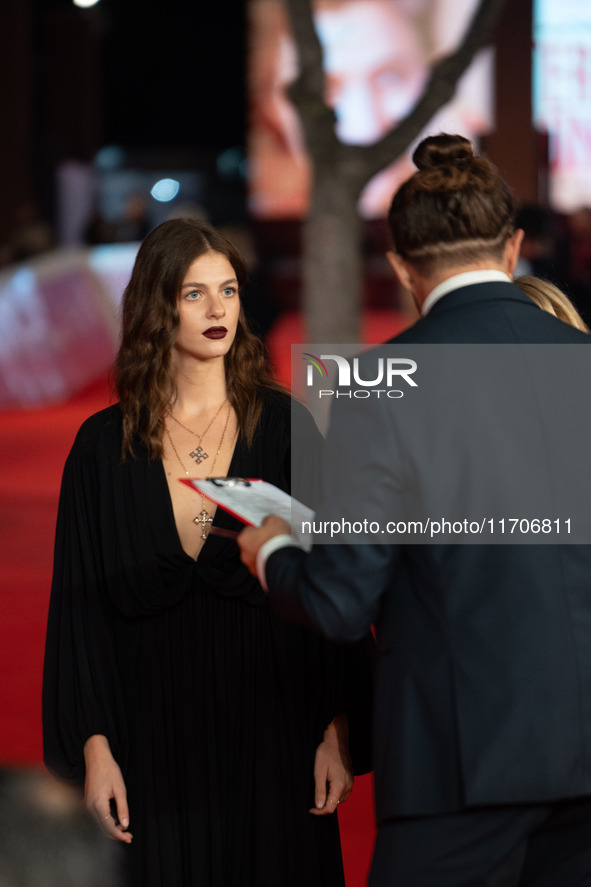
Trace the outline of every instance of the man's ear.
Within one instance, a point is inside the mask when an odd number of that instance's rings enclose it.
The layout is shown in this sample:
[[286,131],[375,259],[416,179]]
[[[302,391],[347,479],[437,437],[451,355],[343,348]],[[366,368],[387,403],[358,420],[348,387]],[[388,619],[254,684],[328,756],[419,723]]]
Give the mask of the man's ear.
[[404,260],[396,253],[392,251],[387,251],[386,256],[401,284],[404,288],[412,292],[413,289],[411,276]]
[[516,229],[512,236],[509,237],[505,245],[504,257],[507,267],[508,274],[512,277],[519,258],[521,246],[525,233],[523,229]]

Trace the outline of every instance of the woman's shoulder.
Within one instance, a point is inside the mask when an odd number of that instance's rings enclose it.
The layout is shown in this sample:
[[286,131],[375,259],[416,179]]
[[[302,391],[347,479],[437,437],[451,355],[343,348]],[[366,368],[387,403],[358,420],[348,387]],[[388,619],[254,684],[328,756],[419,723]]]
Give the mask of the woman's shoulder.
[[270,426],[282,426],[289,432],[293,423],[305,423],[314,421],[306,406],[290,394],[287,390],[284,392],[271,389],[266,389],[263,393],[263,408],[261,417],[263,424]]
[[264,408],[270,412],[274,412],[278,414],[291,415],[293,410],[296,414],[309,412],[305,405],[297,398],[290,393],[288,389],[283,390],[273,389],[264,389],[262,393]]
[[314,419],[304,404],[289,394],[272,391],[265,397],[263,409],[257,432],[257,436],[267,452],[274,451],[287,452],[291,450],[305,454],[316,454],[321,446],[322,438]]
[[108,446],[112,445],[120,448],[121,444],[122,424],[122,414],[119,404],[114,404],[93,414],[85,420],[78,430],[71,452],[76,455],[83,455],[95,452],[99,446]]
[[264,388],[260,389],[262,397],[263,405],[266,410],[284,410],[289,411],[292,400],[292,397],[290,393],[287,389]]

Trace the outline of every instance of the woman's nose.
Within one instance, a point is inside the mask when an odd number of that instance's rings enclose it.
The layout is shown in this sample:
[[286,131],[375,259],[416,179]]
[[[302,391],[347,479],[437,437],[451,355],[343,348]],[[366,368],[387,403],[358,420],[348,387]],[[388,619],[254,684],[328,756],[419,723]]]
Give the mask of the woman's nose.
[[222,317],[226,314],[226,309],[222,298],[213,298],[210,305],[209,311],[209,315],[215,317]]

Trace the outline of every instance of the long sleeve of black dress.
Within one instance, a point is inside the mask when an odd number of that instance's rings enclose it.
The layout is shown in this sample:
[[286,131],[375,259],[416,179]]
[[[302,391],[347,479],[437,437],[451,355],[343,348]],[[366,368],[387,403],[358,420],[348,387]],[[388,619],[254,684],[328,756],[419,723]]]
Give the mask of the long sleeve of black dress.
[[60,496],[54,555],[54,569],[46,645],[43,697],[44,749],[47,767],[68,781],[81,782],[84,777],[83,746],[92,734],[106,734],[116,758],[123,763],[127,751],[126,718],[114,640],[114,611],[105,590],[107,584],[105,559],[102,551],[103,537],[98,506],[101,478],[88,447],[88,437],[82,430],[65,466]]

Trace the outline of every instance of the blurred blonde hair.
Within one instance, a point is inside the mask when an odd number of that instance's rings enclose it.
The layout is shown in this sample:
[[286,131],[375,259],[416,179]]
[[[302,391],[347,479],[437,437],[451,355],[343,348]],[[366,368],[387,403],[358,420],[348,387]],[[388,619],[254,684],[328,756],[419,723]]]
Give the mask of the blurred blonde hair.
[[589,333],[589,329],[568,297],[556,286],[547,280],[531,275],[524,275],[515,279],[514,283],[537,305],[543,310],[555,316],[562,321],[571,325],[576,328]]

